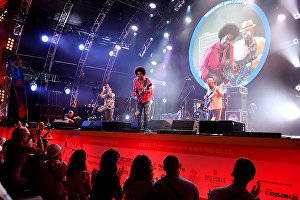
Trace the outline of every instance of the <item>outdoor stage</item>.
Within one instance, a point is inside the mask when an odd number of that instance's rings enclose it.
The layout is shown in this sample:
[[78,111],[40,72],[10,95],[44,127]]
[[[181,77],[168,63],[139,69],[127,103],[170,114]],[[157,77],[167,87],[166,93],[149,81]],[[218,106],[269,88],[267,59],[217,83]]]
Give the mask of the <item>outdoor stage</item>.
[[[300,139],[292,139],[241,137],[217,136],[189,135],[152,134],[134,133],[69,130],[52,130],[53,140],[49,143],[57,143],[65,147],[63,154],[64,160],[68,161],[72,152],[78,149],[86,149],[88,156],[88,167],[90,171],[94,168],[98,168],[101,156],[104,151],[110,148],[115,148],[120,152],[119,167],[124,166],[125,172],[121,179],[122,184],[127,177],[133,160],[138,154],[147,154],[151,159],[153,163],[155,171],[155,177],[159,178],[164,174],[163,167],[163,159],[169,154],[173,154],[179,157],[182,166],[180,174],[194,183],[198,186],[201,198],[207,198],[207,193],[209,189],[230,184],[232,181],[231,172],[236,159],[239,157],[246,157],[252,160],[256,166],[257,172],[254,181],[251,181],[248,188],[250,191],[252,187],[259,179],[262,183],[261,194],[261,199],[298,199],[300,188]],[[0,136],[9,136],[13,128],[0,127]]]

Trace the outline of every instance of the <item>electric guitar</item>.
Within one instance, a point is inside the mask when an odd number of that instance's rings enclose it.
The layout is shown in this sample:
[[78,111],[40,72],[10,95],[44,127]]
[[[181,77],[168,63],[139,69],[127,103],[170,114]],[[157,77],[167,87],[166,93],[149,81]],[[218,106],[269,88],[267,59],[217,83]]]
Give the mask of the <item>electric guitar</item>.
[[135,97],[137,105],[138,104],[142,103],[141,102],[141,99],[144,91],[153,85],[152,84],[153,83],[148,84],[147,86],[143,87],[141,91],[139,92],[137,92],[137,96]]
[[223,82],[218,86],[214,88],[216,89],[207,96],[207,101],[206,99],[204,103],[203,110],[206,112],[208,112],[210,103],[212,102],[212,98],[217,91],[217,90],[221,88],[222,90],[225,86],[225,82]]
[[106,104],[102,106],[97,109],[97,112],[102,112],[107,109],[109,109],[113,106],[114,102],[114,100],[112,99],[110,100],[108,100],[107,104]]

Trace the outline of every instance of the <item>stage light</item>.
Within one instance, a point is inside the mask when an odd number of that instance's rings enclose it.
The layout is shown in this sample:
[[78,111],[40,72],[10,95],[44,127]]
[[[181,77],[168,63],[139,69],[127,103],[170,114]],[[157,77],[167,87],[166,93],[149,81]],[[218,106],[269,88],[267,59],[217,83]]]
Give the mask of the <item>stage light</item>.
[[151,64],[155,66],[157,65],[157,62],[156,61],[152,61]]
[[5,90],[0,90],[0,101],[1,103],[5,101],[6,99],[6,94]]
[[162,84],[164,87],[166,84],[166,82],[163,81]]
[[163,53],[166,53],[167,50],[165,49],[163,49]]
[[84,44],[79,44],[78,48],[80,49],[78,50],[82,50],[80,51],[84,50],[85,47]]
[[114,55],[114,51],[111,50],[109,53],[110,56],[113,56]]
[[153,38],[151,36],[150,41],[153,41]]
[[121,48],[121,46],[120,45],[116,45],[115,48],[118,52]]
[[125,117],[126,120],[129,120],[130,118],[129,114],[128,116],[127,114]]
[[151,19],[154,15],[155,14],[153,14],[148,15],[150,16]]
[[12,51],[14,44],[14,39],[9,37],[7,42],[6,49],[10,51]]
[[165,38],[168,38],[169,37],[169,33],[165,32],[164,35]]
[[294,40],[293,38],[293,44],[297,45],[299,41],[298,40],[296,37]]
[[192,19],[190,17],[186,17],[185,20],[185,22],[189,24],[190,22],[191,24]]
[[286,119],[290,120],[294,120],[300,117],[300,109],[293,103],[285,103],[287,104],[283,105],[282,110],[281,109],[282,114]]
[[150,73],[153,73],[154,71],[154,69],[152,67],[150,70]]
[[133,35],[136,36],[137,34],[135,31]]
[[300,61],[298,61],[300,60],[296,61],[292,64],[294,64],[294,67],[299,68],[300,66]]
[[170,21],[168,20],[167,19],[166,24],[170,24]]
[[132,25],[131,28],[133,31],[137,31],[138,29],[139,28],[135,25]]
[[189,4],[187,7],[187,12],[190,12],[191,10],[191,6]]
[[171,1],[173,4],[175,0],[171,0]]
[[149,6],[150,8],[155,9],[156,8],[156,4],[154,3],[150,3]]
[[165,99],[164,97],[162,100],[163,103],[166,103],[167,101],[166,97]]
[[31,91],[36,91],[37,90],[37,86],[36,81],[32,81],[30,84],[30,87]]
[[48,42],[49,39],[47,35],[43,35],[41,38],[41,39],[44,43]]
[[71,90],[70,88],[66,87],[64,89],[65,94],[68,94],[66,95],[70,94]]
[[300,84],[299,84],[294,88],[298,91],[300,91]]
[[171,51],[172,50],[172,46],[170,45],[169,45],[165,48],[167,48],[167,50]]
[[4,11],[0,16],[0,23],[3,19],[4,21],[5,16],[7,12],[7,9],[5,10]]
[[293,15],[294,19],[299,19],[300,17],[299,11],[298,13],[296,13]]
[[163,65],[163,69],[167,68],[166,67],[166,65]]
[[277,17],[278,20],[280,21],[284,21],[286,18],[287,17],[283,14],[279,14]]

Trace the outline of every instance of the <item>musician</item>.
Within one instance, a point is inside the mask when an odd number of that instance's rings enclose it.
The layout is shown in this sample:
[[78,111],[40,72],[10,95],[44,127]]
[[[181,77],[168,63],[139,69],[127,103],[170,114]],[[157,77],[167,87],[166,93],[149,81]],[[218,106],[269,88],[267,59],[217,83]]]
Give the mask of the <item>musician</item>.
[[208,108],[209,112],[208,113],[208,120],[221,120],[221,117],[223,109],[223,105],[222,98],[224,95],[220,87],[215,86],[214,80],[212,78],[208,78],[207,81],[208,86],[208,90],[205,96],[204,97],[205,101],[208,101],[209,96],[214,95],[211,97],[211,101]]
[[[150,79],[145,77],[146,73],[146,69],[141,66],[139,66],[135,68],[135,75],[138,77],[134,79],[133,84],[134,88],[133,89],[133,94],[137,99],[138,97],[139,101],[136,107],[136,112],[138,123],[139,128],[142,128],[141,119],[142,112],[144,112],[144,117],[143,126],[146,130],[148,122],[150,118],[149,116],[150,114],[150,102],[152,95],[153,91],[151,86],[148,85],[152,83],[151,82]],[[144,90],[143,92],[143,88],[145,88]]]
[[[255,28],[256,24],[255,25],[251,19],[246,21],[242,22],[242,28],[240,31],[242,34],[242,39],[234,43],[234,61],[238,63],[242,61],[250,60],[251,59],[252,61],[245,66],[240,70],[239,77],[236,81],[236,85],[237,84],[241,81],[247,78],[250,73],[256,68],[260,60],[260,56],[258,55],[261,55],[264,49],[265,45],[265,38],[263,37],[254,37]],[[252,60],[251,58],[255,58],[253,57],[257,57],[257,59]]]
[[75,123],[76,119],[77,120],[81,118],[79,116],[75,116],[74,113],[74,111],[70,110],[69,111],[69,112],[65,114],[63,119],[68,121],[70,123]]
[[104,99],[104,106],[107,105],[108,105],[104,112],[105,112],[105,120],[108,121],[113,121],[114,105],[115,98],[115,94],[112,91],[112,90],[108,84],[107,83],[104,87],[103,85],[103,89],[100,95],[100,97]]
[[228,65],[229,67],[233,67],[234,63],[233,64],[234,58],[233,56],[234,48],[231,42],[234,40],[239,33],[239,29],[236,25],[232,24],[225,24],[218,33],[219,41],[211,45],[206,51],[200,62],[199,66],[202,80],[205,82],[209,79],[207,78],[213,78],[218,85],[224,78],[223,76],[222,78],[222,73],[225,69],[225,65]]

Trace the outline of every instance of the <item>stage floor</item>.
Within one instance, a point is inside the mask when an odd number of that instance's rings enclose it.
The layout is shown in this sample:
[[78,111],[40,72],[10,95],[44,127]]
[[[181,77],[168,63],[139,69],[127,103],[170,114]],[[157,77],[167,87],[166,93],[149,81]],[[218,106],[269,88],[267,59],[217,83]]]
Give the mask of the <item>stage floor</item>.
[[[90,171],[94,168],[98,168],[101,156],[104,151],[110,148],[114,148],[118,150],[121,156],[118,164],[120,168],[124,166],[125,172],[121,179],[122,184],[127,177],[133,160],[138,154],[147,154],[153,162],[155,173],[155,178],[158,179],[164,175],[163,166],[163,160],[167,155],[172,154],[177,155],[182,164],[181,175],[193,182],[198,186],[201,198],[206,200],[208,190],[213,188],[231,184],[232,180],[231,174],[235,160],[239,157],[246,157],[252,160],[256,166],[257,172],[254,180],[250,182],[248,190],[259,180],[262,182],[261,199],[273,199],[278,195],[291,195],[292,199],[298,199],[300,188],[300,140],[287,138],[265,138],[243,137],[219,136],[187,135],[153,134],[118,132],[85,131],[77,130],[52,130],[53,140],[49,143],[56,143],[64,147],[63,156],[64,160],[68,161],[72,153],[77,149],[86,149],[88,156],[88,167]],[[0,136],[9,136],[12,130],[11,128],[0,127]]]

